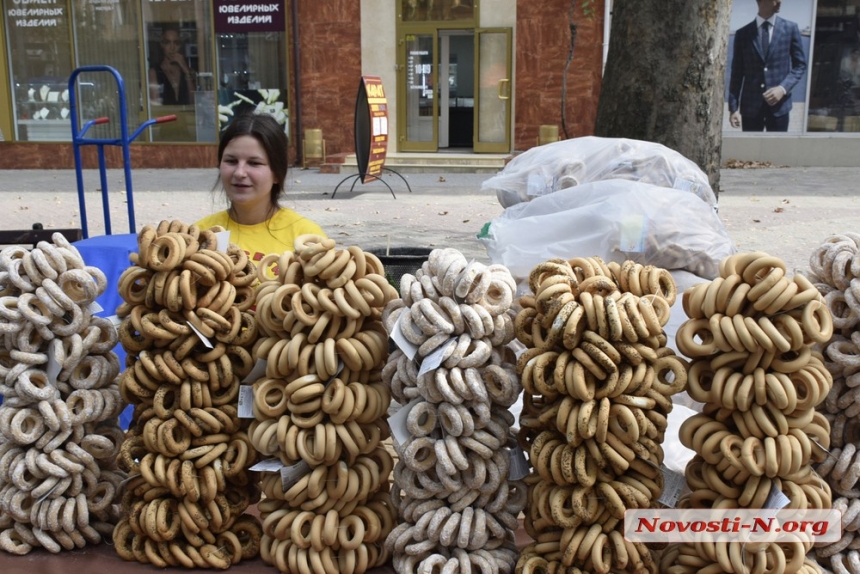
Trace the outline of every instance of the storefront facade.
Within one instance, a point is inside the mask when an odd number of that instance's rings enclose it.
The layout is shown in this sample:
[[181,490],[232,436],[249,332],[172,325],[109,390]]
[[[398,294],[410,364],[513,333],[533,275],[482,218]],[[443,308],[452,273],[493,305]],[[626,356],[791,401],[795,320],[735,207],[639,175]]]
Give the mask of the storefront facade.
[[[0,150],[0,168],[73,168],[71,114],[76,113],[79,125],[98,117],[108,116],[111,122],[89,129],[89,137],[119,138],[119,92],[112,76],[103,72],[81,72],[74,111],[67,81],[73,70],[85,66],[112,66],[122,75],[129,131],[151,118],[175,114],[177,120],[145,129],[131,146],[134,167],[214,166],[219,133],[236,114],[253,109],[275,115],[291,137],[293,160],[300,152],[300,136],[306,128],[322,129],[329,155],[353,152],[352,114],[360,75],[380,75],[389,99],[390,151],[461,151],[505,153],[534,146],[541,124],[560,125],[564,65],[568,55],[567,0],[551,0],[540,5],[523,0],[337,0],[330,2],[235,0],[0,0],[3,10],[0,31]],[[590,134],[599,93],[603,29],[602,13],[593,10],[589,15],[580,14],[577,63],[568,71],[566,109],[569,136]],[[120,148],[107,147],[108,166],[121,166]],[[92,146],[83,146],[85,164],[96,166]]]
[[[214,166],[219,132],[236,114],[252,109],[276,115],[290,136],[292,160],[299,159],[304,129],[321,129],[329,156],[353,152],[352,114],[360,75],[381,76],[389,104],[389,151],[500,153],[524,150],[536,145],[540,125],[558,126],[562,137],[591,135],[599,96],[611,1],[589,3],[586,14],[579,5],[573,19],[578,31],[575,59],[567,68],[569,39],[568,0],[334,0],[330,2],[266,0],[0,0],[0,168],[73,168],[68,77],[81,66],[109,65],[122,75],[130,131],[150,118],[174,114],[178,119],[146,129],[131,145],[134,167]],[[799,24],[808,69],[795,89],[789,133],[753,134],[730,128],[725,114],[723,157],[797,165],[856,165],[860,144],[860,0],[807,0],[783,6],[781,16]],[[112,120],[87,132],[91,137],[119,137],[119,93],[111,75],[84,73],[79,76],[76,114],[80,123],[105,115]],[[732,35],[755,16],[755,2],[737,3],[732,13]],[[107,148],[108,164],[115,168],[122,162],[119,148]],[[84,148],[85,164],[95,166],[95,154]]]

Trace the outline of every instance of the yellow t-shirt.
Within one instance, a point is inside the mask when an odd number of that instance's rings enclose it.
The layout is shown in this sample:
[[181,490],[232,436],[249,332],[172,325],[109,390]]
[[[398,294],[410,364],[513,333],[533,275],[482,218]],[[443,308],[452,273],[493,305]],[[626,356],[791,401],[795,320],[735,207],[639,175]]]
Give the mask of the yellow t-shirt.
[[294,250],[294,239],[305,234],[314,234],[325,236],[324,232],[317,224],[288,208],[280,208],[269,220],[259,224],[251,225],[242,225],[232,220],[226,211],[215,213],[200,220],[195,224],[202,229],[206,229],[216,225],[220,225],[230,232],[230,242],[236,244],[248,254],[252,261],[257,263],[267,254],[278,254]]

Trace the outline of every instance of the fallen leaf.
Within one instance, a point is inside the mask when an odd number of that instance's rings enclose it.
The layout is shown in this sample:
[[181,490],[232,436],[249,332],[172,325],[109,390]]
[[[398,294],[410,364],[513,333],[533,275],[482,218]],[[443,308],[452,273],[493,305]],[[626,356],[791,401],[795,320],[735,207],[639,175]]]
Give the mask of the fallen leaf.
[[450,212],[446,211],[441,211],[443,212],[438,212],[439,215],[446,215]]
[[467,223],[471,220],[467,219],[462,221],[464,222],[462,223]]
[[29,210],[29,206],[21,206],[20,205],[19,210]]
[[729,159],[724,163],[724,167],[728,169],[741,169],[764,168],[778,167],[771,163],[766,161],[746,161],[734,159]]
[[783,199],[782,202],[786,204],[789,204],[790,202],[791,201],[787,199]]
[[442,176],[440,176],[438,181],[440,182],[444,182],[447,180]]
[[781,213],[785,210],[783,208],[779,207],[778,207],[774,209],[775,214],[776,213]]
[[756,223],[760,223],[761,220],[757,219],[753,219],[752,221]]

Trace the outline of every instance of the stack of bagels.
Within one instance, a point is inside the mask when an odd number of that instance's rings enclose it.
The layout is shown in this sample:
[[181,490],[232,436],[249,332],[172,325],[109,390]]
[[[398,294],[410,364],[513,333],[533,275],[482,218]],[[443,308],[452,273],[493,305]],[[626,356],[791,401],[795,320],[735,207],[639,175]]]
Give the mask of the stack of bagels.
[[39,546],[53,553],[101,542],[103,536],[109,536],[118,517],[117,497],[125,474],[117,469],[114,459],[123,437],[117,418],[123,407],[115,381],[120,369],[116,354],[112,352],[118,337],[111,321],[94,316],[94,301],[106,288],[106,278],[99,269],[85,264],[77,250],[59,232],[54,234],[51,242],[39,242],[35,248],[9,247],[0,252],[0,328],[3,344],[0,348],[0,460],[0,549],[15,554],[26,554]]
[[391,395],[381,380],[381,370],[388,353],[388,339],[381,322],[381,310],[397,293],[387,282],[382,264],[376,257],[356,247],[338,249],[334,240],[307,234],[295,239],[295,251],[266,257],[259,263],[256,314],[261,336],[253,351],[256,358],[266,362],[266,374],[253,383],[253,421],[249,429],[252,444],[263,457],[275,457],[282,469],[262,473],[262,488],[265,498],[259,506],[264,532],[261,550],[262,559],[284,573],[305,574],[312,572],[359,574],[384,563],[389,557],[382,544],[394,525],[394,514],[389,501],[389,479],[394,462],[382,442],[390,435],[386,420]]
[[[679,350],[691,359],[687,391],[694,400],[704,403],[703,411],[685,420],[680,429],[680,442],[697,453],[686,467],[686,480],[691,492],[680,499],[679,508],[740,509],[783,509],[774,501],[784,495],[785,509],[830,509],[831,490],[812,469],[812,463],[824,460],[830,441],[830,423],[815,407],[824,401],[833,383],[816,346],[825,343],[832,335],[831,315],[815,287],[800,273],[788,279],[784,261],[761,252],[730,255],[722,261],[717,279],[690,287],[683,295],[683,307],[689,319],[680,326],[676,338]],[[663,553],[663,567],[680,563],[673,572],[698,572],[702,569],[743,574],[762,571],[784,564],[783,572],[816,572],[818,567],[805,556],[812,546],[810,539],[783,539],[779,541],[747,543],[741,536],[727,541],[673,544]]]
[[512,532],[518,528],[517,518],[525,503],[525,484],[510,478],[511,449],[516,443],[510,427],[515,421],[508,409],[517,399],[521,390],[507,345],[513,338],[513,319],[509,309],[517,286],[506,267],[470,262],[456,249],[436,249],[414,274],[404,274],[400,281],[400,298],[387,305],[383,316],[388,332],[400,331],[405,349],[393,351],[382,375],[405,416],[405,432],[393,442],[399,457],[394,473],[393,501],[400,523],[385,540],[397,572],[473,572],[510,574],[514,570],[517,554]]
[[630,262],[607,264],[598,257],[581,257],[568,260],[553,259],[534,266],[527,281],[532,294],[519,298],[521,309],[516,318],[516,336],[526,349],[516,361],[524,390],[519,439],[534,469],[528,479],[528,508],[523,526],[534,541],[523,549],[516,568],[527,574],[538,571],[605,574],[611,571],[657,572],[656,559],[646,545],[624,539],[622,529],[625,510],[650,508],[662,493],[662,443],[672,405],[671,396],[683,390],[686,380],[686,363],[667,347],[664,330],[676,295],[675,282],[666,270]]
[[138,235],[138,252],[119,280],[119,292],[124,301],[116,313],[122,319],[119,338],[127,355],[127,367],[120,380],[120,390],[125,400],[135,406],[132,421],[118,458],[119,466],[130,475],[122,500],[123,517],[112,534],[115,550],[123,560],[150,563],[158,567],[225,568],[258,555],[261,535],[260,521],[244,511],[259,499],[259,491],[248,469],[257,459],[236,407],[240,381],[254,367],[250,351],[257,338],[256,322],[250,310],[254,303],[255,266],[234,243],[225,252],[218,250],[217,228],[201,230],[178,221],[162,221],[157,227],[145,226]]
[[831,426],[829,456],[814,468],[833,490],[833,508],[841,512],[843,537],[835,543],[818,546],[815,552],[820,566],[827,571],[852,574],[860,574],[860,519],[860,457],[857,452],[860,445],[860,392],[857,388],[860,383],[860,289],[860,258],[857,253],[860,246],[860,234],[849,232],[828,237],[811,255],[809,279],[819,291],[833,317],[834,333],[829,341],[818,346],[823,350],[825,365],[833,377],[833,387],[825,399],[823,411]]

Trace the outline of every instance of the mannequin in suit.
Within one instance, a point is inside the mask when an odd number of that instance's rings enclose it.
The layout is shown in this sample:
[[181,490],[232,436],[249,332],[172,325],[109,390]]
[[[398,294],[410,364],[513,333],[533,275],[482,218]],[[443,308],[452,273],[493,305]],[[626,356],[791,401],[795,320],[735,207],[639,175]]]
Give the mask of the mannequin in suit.
[[807,65],[799,29],[796,23],[777,17],[782,0],[757,0],[758,14],[753,22],[739,29],[735,35],[729,90],[729,102],[730,122],[733,128],[742,127],[743,131],[787,131],[792,103],[791,92],[806,71]]

